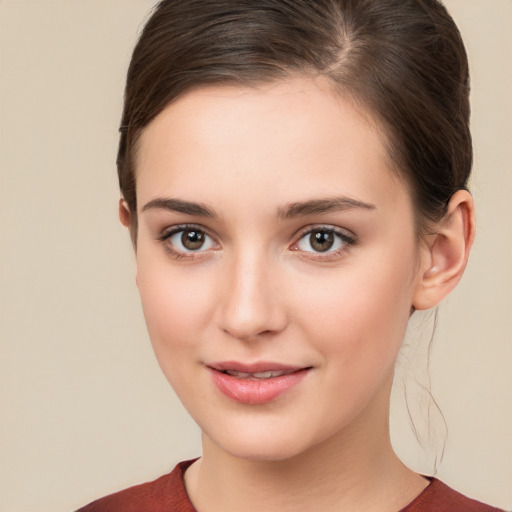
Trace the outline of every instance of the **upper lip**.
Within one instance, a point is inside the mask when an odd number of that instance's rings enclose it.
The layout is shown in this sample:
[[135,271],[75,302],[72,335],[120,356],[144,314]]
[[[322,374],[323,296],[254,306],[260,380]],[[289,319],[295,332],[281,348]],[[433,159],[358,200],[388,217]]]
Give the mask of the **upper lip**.
[[205,366],[207,366],[215,370],[223,372],[223,371],[232,370],[242,373],[258,373],[262,372],[275,371],[289,373],[309,368],[308,366],[298,366],[285,364],[274,362],[263,361],[251,363],[245,363],[234,361],[224,361],[209,363]]

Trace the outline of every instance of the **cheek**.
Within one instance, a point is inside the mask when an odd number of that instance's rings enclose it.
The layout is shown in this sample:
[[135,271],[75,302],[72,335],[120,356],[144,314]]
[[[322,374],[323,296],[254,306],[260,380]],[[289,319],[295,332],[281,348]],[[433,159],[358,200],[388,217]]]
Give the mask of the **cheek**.
[[388,261],[382,260],[377,264],[360,265],[356,268],[344,268],[337,270],[337,274],[324,282],[317,279],[302,287],[303,293],[302,320],[310,334],[310,339],[317,339],[320,350],[343,360],[347,366],[356,371],[364,367],[393,364],[402,342],[410,314],[412,287],[412,266],[396,264],[395,258],[391,254]]
[[[326,418],[332,418],[331,427],[340,424],[355,416],[378,395],[383,397],[382,404],[386,402],[388,389],[408,322],[410,303],[410,273],[402,268],[383,271],[376,267],[372,270],[367,267],[364,272],[343,270],[336,279],[331,280],[329,286],[323,286],[320,293],[312,281],[309,287],[309,307],[304,303],[302,319],[302,332],[307,332],[307,337],[321,355],[325,371],[321,376],[326,395],[324,414]],[[340,406],[332,407],[333,403]]]
[[203,276],[195,269],[170,265],[165,261],[160,261],[155,258],[146,258],[144,254],[139,254],[137,268],[137,282],[149,335],[157,358],[165,374],[169,379],[169,371],[176,361],[178,367],[179,356],[185,353],[199,343],[209,325],[211,316],[211,309],[215,303],[215,292],[214,287],[210,286],[211,282]]

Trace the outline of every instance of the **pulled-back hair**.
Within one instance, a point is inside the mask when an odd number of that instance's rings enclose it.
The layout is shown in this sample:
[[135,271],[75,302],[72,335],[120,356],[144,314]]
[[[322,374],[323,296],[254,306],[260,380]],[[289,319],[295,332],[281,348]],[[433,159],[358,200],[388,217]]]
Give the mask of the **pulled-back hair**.
[[469,126],[469,81],[467,57],[459,31],[443,5],[437,0],[162,0],[155,8],[144,27],[134,51],[128,72],[117,163],[121,191],[131,213],[132,231],[136,230],[137,211],[135,161],[138,138],[145,127],[169,104],[188,91],[204,86],[222,84],[252,86],[293,76],[319,76],[327,78],[340,93],[352,98],[380,123],[390,155],[409,186],[413,196],[420,233],[430,221],[440,220],[446,212],[447,203],[455,191],[466,187],[472,164],[472,147]]

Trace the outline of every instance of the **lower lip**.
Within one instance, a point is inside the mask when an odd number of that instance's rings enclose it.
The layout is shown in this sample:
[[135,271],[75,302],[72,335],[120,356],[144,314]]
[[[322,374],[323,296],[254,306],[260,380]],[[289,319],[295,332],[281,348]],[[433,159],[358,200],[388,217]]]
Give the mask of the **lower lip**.
[[267,379],[245,379],[232,376],[210,368],[210,370],[213,380],[218,389],[226,396],[235,401],[246,404],[262,404],[270,402],[299,384],[309,371],[309,369],[304,369],[288,374]]

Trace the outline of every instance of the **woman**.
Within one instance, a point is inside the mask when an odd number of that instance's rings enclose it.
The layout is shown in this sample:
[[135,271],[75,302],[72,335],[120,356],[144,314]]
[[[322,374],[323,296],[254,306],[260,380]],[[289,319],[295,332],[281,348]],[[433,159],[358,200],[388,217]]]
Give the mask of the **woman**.
[[203,457],[178,465],[170,475],[94,502],[81,511],[121,510],[238,511],[353,511],[497,510],[459,495],[440,482],[414,473],[396,457],[389,441],[389,401],[394,368],[409,319],[415,311],[433,308],[454,288],[463,274],[474,236],[474,203],[466,188],[472,162],[467,58],[458,30],[442,5],[434,0],[291,0],[234,1],[174,0],[160,2],[147,23],[135,49],[128,74],[118,162],[122,198],[119,207],[120,220],[130,231],[137,258],[137,281],[150,337],[161,369],[202,431]]

